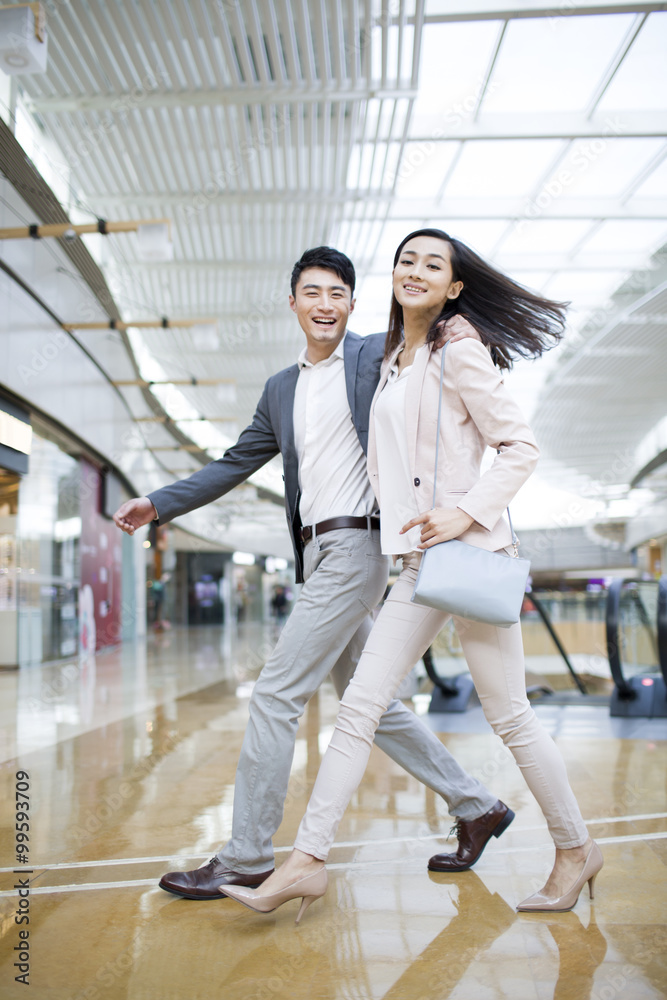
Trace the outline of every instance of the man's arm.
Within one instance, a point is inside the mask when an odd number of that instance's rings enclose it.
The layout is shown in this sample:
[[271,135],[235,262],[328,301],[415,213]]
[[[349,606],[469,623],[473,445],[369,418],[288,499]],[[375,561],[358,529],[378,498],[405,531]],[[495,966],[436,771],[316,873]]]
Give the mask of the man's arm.
[[244,481],[280,451],[269,413],[267,383],[251,423],[241,434],[236,444],[226,451],[222,458],[211,462],[186,479],[178,481],[154,492],[145,497],[135,498],[124,503],[114,514],[114,521],[119,528],[129,534],[133,534],[136,529],[156,519],[164,523],[213,501]]

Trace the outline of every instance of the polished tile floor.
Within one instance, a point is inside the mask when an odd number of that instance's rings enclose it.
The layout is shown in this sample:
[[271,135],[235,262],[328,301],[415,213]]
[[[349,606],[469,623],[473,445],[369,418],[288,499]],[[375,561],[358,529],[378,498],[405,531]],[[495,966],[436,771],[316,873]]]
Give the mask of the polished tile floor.
[[[545,825],[512,760],[475,709],[463,716],[428,716],[428,722],[457,757],[515,809],[518,818],[500,840],[493,840],[474,870],[455,876],[428,874],[426,859],[444,848],[451,823],[443,803],[375,749],[365,779],[343,820],[330,861],[330,890],[295,928],[296,902],[262,918],[226,899],[206,904],[175,898],[156,887],[164,870],[195,867],[208,859],[230,832],[235,765],[244,729],[251,685],[273,641],[271,630],[249,625],[234,632],[211,628],[174,632],[101,656],[93,663],[35,667],[0,675],[2,818],[0,826],[0,997],[24,996],[23,984],[15,982],[28,945],[31,993],[40,1000],[190,1000],[223,997],[227,1000],[426,1000],[444,998],[460,1000],[639,1000],[667,997],[667,723],[611,725],[606,708],[538,708],[561,748],[591,832],[602,845],[606,861],[592,904],[583,894],[574,912],[560,915],[515,913],[515,904],[541,884],[553,860]],[[290,845],[335,719],[336,701],[328,686],[311,703],[300,728],[284,821],[276,838],[279,860]],[[15,817],[17,772],[29,786],[29,865],[17,863]],[[13,886],[30,879],[29,897]],[[16,924],[16,913],[29,915],[29,924]]]

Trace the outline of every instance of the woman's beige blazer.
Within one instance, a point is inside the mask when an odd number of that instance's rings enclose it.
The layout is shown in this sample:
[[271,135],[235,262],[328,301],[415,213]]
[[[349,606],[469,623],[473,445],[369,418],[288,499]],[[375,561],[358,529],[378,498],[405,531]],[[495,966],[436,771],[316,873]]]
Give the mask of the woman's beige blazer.
[[[488,550],[498,550],[511,544],[511,532],[503,513],[523,483],[528,479],[538,460],[539,452],[534,436],[518,407],[505,388],[500,371],[494,366],[488,351],[479,341],[467,338],[449,345],[446,352],[436,502],[438,508],[460,508],[474,518],[474,524],[460,536],[461,540]],[[437,419],[440,390],[441,348],[433,351],[428,347],[417,351],[408,379],[405,397],[409,460],[417,509],[421,513],[432,509]],[[379,487],[374,421],[371,417],[369,432],[368,471],[381,511],[382,503]],[[398,349],[383,367],[371,408],[373,416],[375,403],[386,382],[390,366],[398,353]],[[482,457],[487,446],[499,452],[490,468],[480,475]]]

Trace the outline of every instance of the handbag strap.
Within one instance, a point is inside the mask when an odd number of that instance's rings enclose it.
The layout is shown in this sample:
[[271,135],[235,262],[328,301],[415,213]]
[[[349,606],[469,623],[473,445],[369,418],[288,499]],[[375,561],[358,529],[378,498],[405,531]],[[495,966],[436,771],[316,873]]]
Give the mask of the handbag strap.
[[[443,393],[444,367],[445,353],[449,342],[445,342],[442,348],[441,357],[440,388],[441,390],[439,396],[436,439],[435,463],[432,508],[435,509],[437,478],[437,472],[439,455],[441,418]],[[511,533],[515,556],[518,556],[518,548],[519,540],[515,533],[508,505],[507,510],[508,520]],[[500,449],[497,449],[497,453],[500,454]]]

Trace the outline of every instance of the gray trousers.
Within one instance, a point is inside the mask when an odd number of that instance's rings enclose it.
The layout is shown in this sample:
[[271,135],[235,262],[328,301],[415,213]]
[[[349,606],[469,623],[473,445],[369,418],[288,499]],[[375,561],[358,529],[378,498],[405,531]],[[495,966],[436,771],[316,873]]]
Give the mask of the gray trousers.
[[[273,652],[261,672],[250,700],[250,713],[236,774],[231,840],[219,851],[218,858],[234,871],[249,874],[269,870],[274,864],[272,839],[282,820],[298,725],[307,702],[330,673],[340,698],[353,674],[372,625],[370,612],[378,605],[386,587],[389,562],[380,553],[380,532],[361,529],[341,529],[323,534],[306,545],[304,556],[304,586]],[[378,746],[409,773],[446,799],[450,814],[464,820],[474,820],[489,810],[498,799],[460,766],[432,731],[398,700],[393,700],[380,720],[375,739]]]

